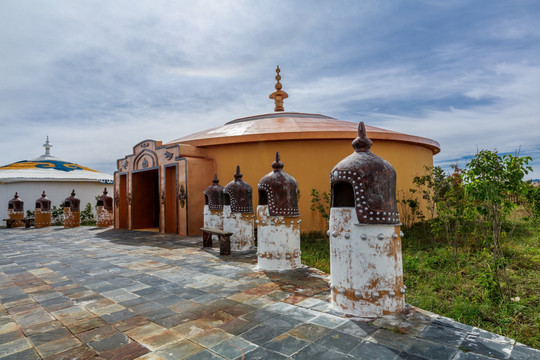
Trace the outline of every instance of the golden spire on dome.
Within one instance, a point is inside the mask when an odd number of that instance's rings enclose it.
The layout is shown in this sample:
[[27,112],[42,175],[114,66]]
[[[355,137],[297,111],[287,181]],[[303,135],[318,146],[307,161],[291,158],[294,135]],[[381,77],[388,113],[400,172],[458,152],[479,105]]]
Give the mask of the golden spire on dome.
[[276,91],[270,94],[269,98],[274,100],[275,102],[275,107],[274,111],[284,111],[283,102],[284,99],[288,98],[288,94],[284,91],[280,90],[282,89],[282,84],[280,83],[281,77],[279,74],[280,72],[279,64],[276,69],[277,74],[275,78],[277,81],[275,87]]

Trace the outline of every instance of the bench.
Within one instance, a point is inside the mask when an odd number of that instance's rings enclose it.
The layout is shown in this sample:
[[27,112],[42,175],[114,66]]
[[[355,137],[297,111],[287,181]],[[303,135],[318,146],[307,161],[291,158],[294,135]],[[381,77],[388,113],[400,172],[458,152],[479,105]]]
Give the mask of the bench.
[[24,218],[22,219],[4,219],[2,220],[6,222],[6,228],[12,228],[13,224],[17,221],[20,221],[24,223],[25,224],[25,228],[29,228],[33,225],[34,219],[35,218]]
[[218,237],[220,244],[220,255],[230,255],[230,237],[233,233],[223,231],[223,230],[212,228],[199,228],[203,233],[203,247],[212,247],[212,235],[216,235]]

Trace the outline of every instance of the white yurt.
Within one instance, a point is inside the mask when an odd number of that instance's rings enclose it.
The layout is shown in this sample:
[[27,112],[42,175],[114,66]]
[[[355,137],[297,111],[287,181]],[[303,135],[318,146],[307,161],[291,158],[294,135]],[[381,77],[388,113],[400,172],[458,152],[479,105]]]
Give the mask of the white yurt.
[[20,161],[0,167],[0,213],[3,219],[8,218],[8,203],[17,192],[20,199],[24,201],[24,211],[34,211],[35,203],[44,191],[51,202],[51,206],[59,206],[74,190],[80,201],[82,211],[87,203],[91,203],[95,215],[96,197],[103,194],[105,187],[111,194],[113,190],[113,176],[67,161],[62,160],[50,154],[50,150],[52,146],[47,136],[44,154],[34,159]]

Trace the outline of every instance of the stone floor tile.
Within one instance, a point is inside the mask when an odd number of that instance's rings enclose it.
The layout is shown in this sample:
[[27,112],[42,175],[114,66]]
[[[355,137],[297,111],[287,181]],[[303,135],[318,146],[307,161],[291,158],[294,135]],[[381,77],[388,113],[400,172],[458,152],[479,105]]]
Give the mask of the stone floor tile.
[[118,332],[113,335],[96,340],[88,343],[90,347],[99,353],[107,351],[112,349],[117,348],[128,343],[129,343],[129,338],[123,333]]
[[80,333],[76,335],[81,341],[87,343],[104,339],[113,335],[114,335],[120,332],[111,325],[105,325],[100,327],[99,327]]
[[257,345],[243,339],[239,337],[234,336],[212,347],[211,346],[211,350],[220,356],[227,359],[232,359],[241,358],[246,353],[255,349]]
[[163,331],[163,332],[150,336],[138,340],[138,342],[146,347],[152,351],[155,351],[166,346],[173,344],[185,338],[174,331],[168,330]]
[[191,356],[204,350],[204,348],[199,345],[192,342],[188,340],[182,340],[177,343],[173,345],[169,346],[157,351],[157,354],[167,360],[182,360],[187,358]]
[[24,334],[17,328],[17,330],[0,334],[0,345],[3,344],[14,341],[19,339],[24,338]]
[[[493,360],[493,358],[482,355],[476,353],[468,352],[464,352],[460,350],[459,350],[453,360]],[[533,358],[536,359],[538,358]]]
[[354,359],[354,358],[343,353],[332,350],[320,345],[314,343],[307,346],[297,353],[290,358],[297,360],[312,360],[316,359],[333,360],[350,360]]
[[540,359],[540,350],[531,348],[519,343],[517,343],[513,348],[510,358],[510,360],[533,360]]
[[[37,333],[49,331],[63,327],[62,323],[58,321],[54,320],[49,322],[38,324],[37,325],[25,328],[21,328],[26,336],[29,336]],[[15,326],[17,325],[14,322]]]
[[224,359],[224,358],[220,356],[209,350],[206,349],[193,355],[187,358],[187,360],[219,360]]
[[435,341],[445,344],[454,346],[458,346],[461,344],[468,332],[465,330],[451,326],[439,323],[431,323],[419,336],[424,339]]
[[55,330],[39,333],[29,336],[29,339],[35,347],[36,347],[49,342],[54,341],[71,336],[71,332],[62,326],[62,328],[54,329]]
[[370,341],[364,340],[358,345],[352,349],[349,353],[353,358],[363,360],[392,360],[396,358],[400,351]]
[[261,325],[267,326],[279,331],[281,334],[288,331],[301,324],[303,322],[292,317],[285,315],[277,315],[273,317],[264,321],[260,322]]
[[29,348],[31,349],[27,349],[20,352],[13,353],[4,357],[0,357],[0,360],[41,360],[41,358],[33,348]]
[[152,321],[154,321],[168,317],[174,315],[178,315],[177,313],[168,308],[164,307],[159,308],[139,313],[142,315]]
[[127,309],[123,306],[115,303],[112,303],[112,304],[104,306],[95,307],[91,310],[90,311],[94,314],[101,317],[104,315],[115,313]]
[[318,344],[333,350],[345,353],[347,353],[363,341],[359,338],[336,330],[332,330],[332,331],[322,337],[315,342]]
[[333,329],[343,324],[349,320],[346,320],[346,319],[331,315],[327,314],[320,314],[320,315],[310,320],[307,322],[327,327],[331,329]]
[[136,327],[125,332],[126,335],[133,339],[137,341],[146,337],[150,336],[155,335],[162,332],[167,329],[154,323],[149,323],[149,324],[137,327]]
[[214,328],[206,331],[200,334],[191,337],[190,340],[206,348],[210,348],[216,345],[233,337],[234,336],[221,329]]
[[15,322],[11,321],[5,324],[1,325],[0,326],[0,335],[3,334],[10,333],[19,330],[19,328]]
[[246,320],[254,322],[260,323],[275,317],[279,315],[278,314],[274,312],[263,310],[256,310],[242,316],[243,319]]
[[66,351],[51,355],[51,356],[44,358],[44,360],[71,360],[75,359],[80,360],[85,360],[94,359],[97,357],[97,353],[85,344],[71,349],[66,350]]
[[209,323],[200,319],[189,321],[181,324],[170,329],[175,332],[186,338],[190,338],[213,328]]
[[35,348],[41,357],[45,358],[49,356],[57,354],[79,346],[81,345],[81,342],[73,336],[68,337],[64,338],[58,340],[46,343],[36,347]]
[[411,337],[407,336],[381,329],[371,334],[367,339],[372,342],[377,343],[392,349],[399,351],[403,351],[414,343],[416,339]]
[[269,341],[275,337],[281,334],[280,332],[272,328],[262,325],[258,325],[253,328],[241,334],[240,337],[255,344],[260,345]]
[[32,348],[32,344],[25,338],[22,338],[6,343],[0,345],[0,358],[17,353],[21,352],[28,349]]
[[[417,339],[404,353],[423,357],[429,359],[451,360],[457,352],[457,347],[453,347],[446,345],[433,342],[421,339]],[[403,353],[399,355],[403,356]]]
[[285,359],[289,358],[285,356],[261,347],[259,347],[255,349],[245,354],[246,355],[242,358],[245,360],[264,360],[268,359],[277,360]]
[[217,327],[228,332],[229,333],[234,335],[238,335],[256,326],[258,324],[243,319],[241,318],[235,318],[235,319],[220,325]]
[[125,320],[129,318],[137,316],[137,314],[127,309],[124,309],[119,311],[107,314],[105,314],[100,316],[105,322],[110,323],[114,323],[120,321]]
[[124,332],[140,326],[148,325],[150,322],[149,320],[142,316],[138,315],[138,316],[131,317],[111,324],[113,326],[118,330]]
[[164,306],[169,306],[185,301],[185,298],[184,298],[177,295],[171,294],[166,296],[155,300],[155,302],[156,302]]
[[364,338],[378,330],[378,328],[372,325],[358,322],[349,321],[335,328],[335,330],[360,338]]
[[463,341],[459,348],[465,351],[470,351],[490,357],[494,357],[500,359],[508,359],[512,351],[513,346],[509,343],[496,341],[487,339],[473,334],[469,334]]
[[152,352],[149,352],[144,355],[140,356],[133,360],[164,360],[166,359],[160,356],[156,353]]
[[310,342],[305,341],[289,335],[290,334],[282,334],[267,342],[261,345],[263,347],[269,350],[274,351],[283,355],[290,356],[299,351],[311,343]]
[[141,345],[136,342],[130,342],[130,343],[102,352],[99,355],[101,358],[111,360],[131,360],[135,358],[138,358],[143,355],[149,352],[147,348]]
[[76,334],[90,330],[95,328],[100,327],[105,325],[105,323],[102,319],[94,317],[95,318],[84,319],[73,323],[69,323],[65,325],[72,333]]
[[241,303],[237,303],[239,304],[224,309],[222,310],[236,317],[244,315],[256,310],[258,309],[256,307]]

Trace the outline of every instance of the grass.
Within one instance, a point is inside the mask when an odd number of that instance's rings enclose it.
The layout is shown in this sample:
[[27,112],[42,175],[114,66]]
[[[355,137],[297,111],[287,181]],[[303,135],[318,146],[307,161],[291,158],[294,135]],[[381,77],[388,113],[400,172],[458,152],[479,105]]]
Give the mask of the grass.
[[[452,318],[460,322],[500,334],[530,346],[540,349],[540,223],[514,219],[505,228],[509,236],[505,239],[503,248],[508,264],[508,272],[514,301],[501,301],[498,288],[494,280],[490,250],[481,244],[473,243],[474,240],[467,239],[457,247],[456,251],[444,241],[432,239],[426,232],[427,224],[418,224],[409,229],[404,229],[403,255],[404,280],[407,287],[406,299],[407,303],[438,314]],[[311,233],[302,236],[302,263],[329,273],[329,239],[323,234]]]

